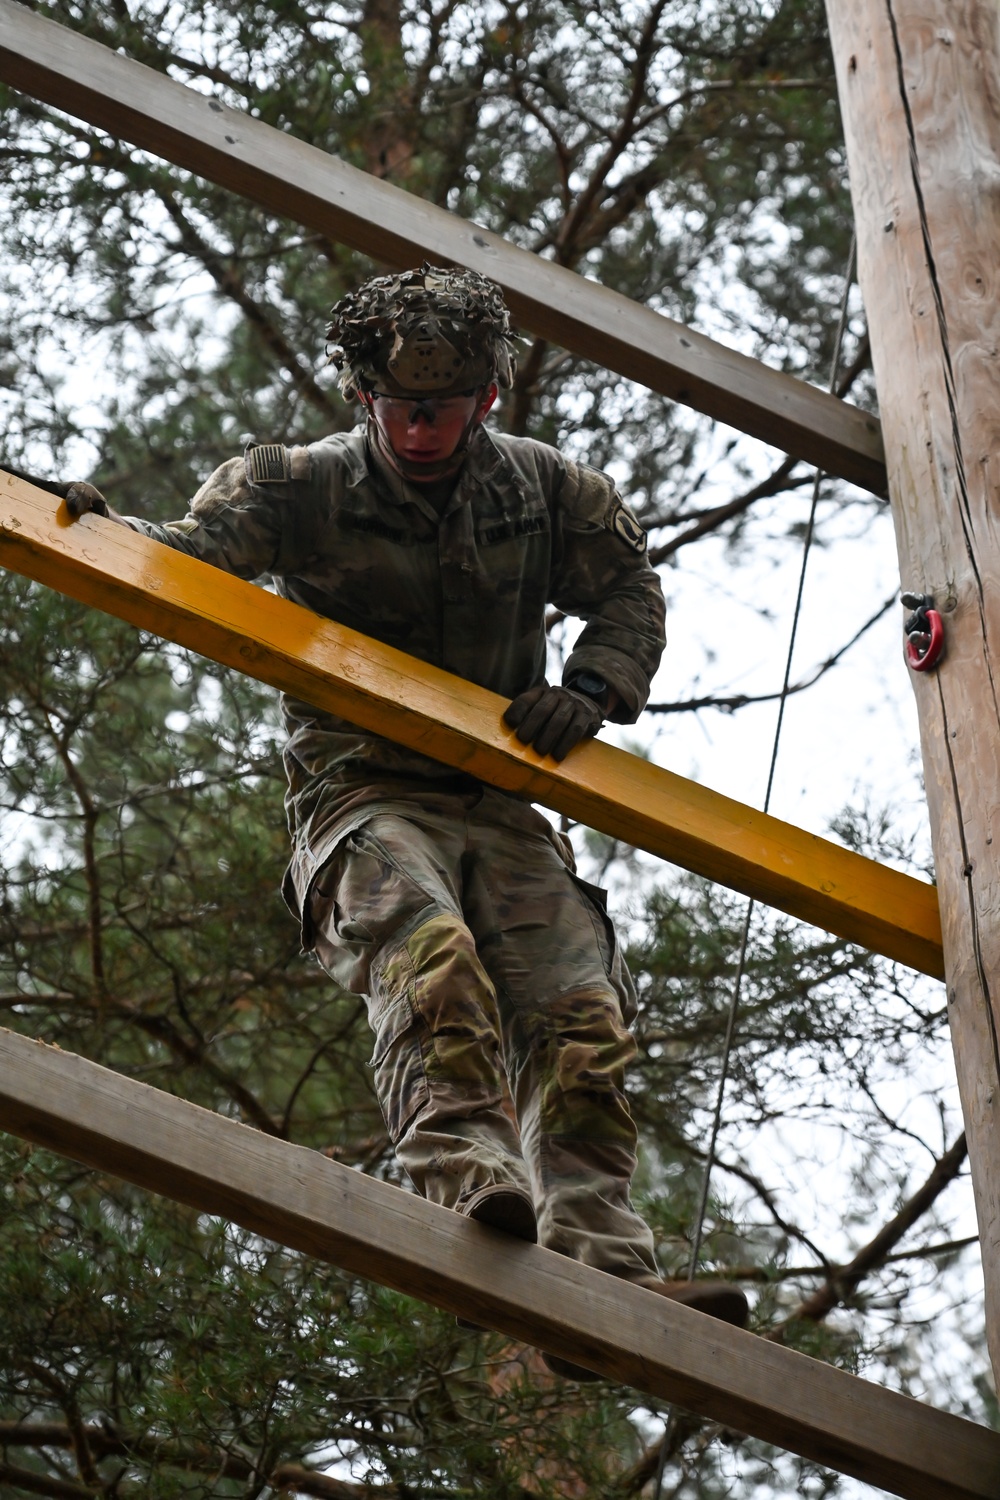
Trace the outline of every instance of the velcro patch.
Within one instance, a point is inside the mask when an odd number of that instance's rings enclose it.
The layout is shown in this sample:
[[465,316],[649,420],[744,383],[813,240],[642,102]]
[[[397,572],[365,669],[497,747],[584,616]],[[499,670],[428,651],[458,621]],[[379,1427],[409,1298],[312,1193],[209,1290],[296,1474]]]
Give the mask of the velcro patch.
[[247,478],[251,484],[263,484],[287,482],[291,476],[291,457],[288,449],[283,444],[260,444],[246,450],[245,459]]
[[506,539],[527,536],[547,531],[549,527],[547,514],[506,519],[481,531],[477,539],[481,545],[491,545]]
[[646,532],[620,499],[616,499],[610,513],[608,524],[618,537],[640,555],[646,551],[648,540]]
[[355,515],[342,510],[337,513],[336,520],[338,525],[346,530],[377,536],[393,542],[403,542],[406,538],[406,532],[401,528],[396,528],[374,517]]

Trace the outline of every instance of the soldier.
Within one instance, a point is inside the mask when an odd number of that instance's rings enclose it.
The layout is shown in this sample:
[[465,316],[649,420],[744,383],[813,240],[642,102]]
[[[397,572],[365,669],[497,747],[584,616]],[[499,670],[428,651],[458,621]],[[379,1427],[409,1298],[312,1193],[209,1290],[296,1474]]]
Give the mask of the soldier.
[[[578,878],[568,843],[529,804],[284,694],[286,800],[293,850],[282,893],[301,924],[303,942],[340,987],[365,996],[374,1037],[374,1082],[397,1158],[427,1199],[735,1323],[747,1320],[743,1293],[722,1284],[662,1282],[649,1229],[630,1202],[637,1136],[623,1088],[636,1001],[601,891]],[[515,371],[510,320],[499,287],[476,273],[424,267],[371,280],[335,305],[327,331],[344,395],[362,403],[365,427],[302,447],[255,445],[217,470],[196,493],[187,518],[161,526],[115,516],[91,486],[74,486],[67,500],[73,514],[94,508],[172,547],[248,579],[269,574],[283,596],[509,698],[504,720],[522,743],[559,761],[606,720],[633,722],[644,707],[664,643],[662,591],[645,555],[646,537],[607,477],[534,440],[489,433],[483,420]],[[545,609],[550,604],[587,621],[557,686],[545,683]],[[550,1357],[557,1373],[589,1379],[588,1372]]]

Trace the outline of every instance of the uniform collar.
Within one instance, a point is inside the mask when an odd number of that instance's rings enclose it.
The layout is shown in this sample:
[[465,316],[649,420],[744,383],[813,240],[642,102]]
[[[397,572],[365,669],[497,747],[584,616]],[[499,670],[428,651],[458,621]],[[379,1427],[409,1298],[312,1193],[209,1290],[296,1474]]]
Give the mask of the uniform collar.
[[370,472],[366,445],[363,432],[356,428],[349,432],[330,434],[310,446],[311,450],[322,456],[328,451],[335,453],[338,466],[346,470],[346,489],[355,489],[370,479]]
[[408,483],[392,466],[385,457],[373,423],[369,417],[365,430],[365,444],[371,467],[382,486],[388,489],[396,503],[412,504],[430,519],[441,520],[472,500],[483,483],[491,480],[506,464],[482,423],[474,430],[466,457],[457,475],[454,490],[441,511],[436,510],[421,490],[421,486]]

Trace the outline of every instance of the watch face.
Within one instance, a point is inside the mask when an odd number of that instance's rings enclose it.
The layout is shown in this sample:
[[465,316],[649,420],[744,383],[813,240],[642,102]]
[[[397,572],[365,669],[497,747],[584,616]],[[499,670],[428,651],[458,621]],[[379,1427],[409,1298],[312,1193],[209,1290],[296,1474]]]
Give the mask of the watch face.
[[604,680],[594,673],[584,672],[574,677],[569,685],[588,696],[603,704],[607,697],[608,687]]

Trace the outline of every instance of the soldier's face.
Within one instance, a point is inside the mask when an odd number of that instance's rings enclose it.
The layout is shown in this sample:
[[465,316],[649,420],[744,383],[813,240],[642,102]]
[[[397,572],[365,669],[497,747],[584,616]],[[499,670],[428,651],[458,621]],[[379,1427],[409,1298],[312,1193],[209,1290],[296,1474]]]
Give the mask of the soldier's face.
[[405,466],[406,477],[413,482],[432,482],[446,472],[469,427],[482,421],[494,403],[498,390],[495,384],[474,395],[447,397],[395,397],[373,392],[366,400],[384,446]]

